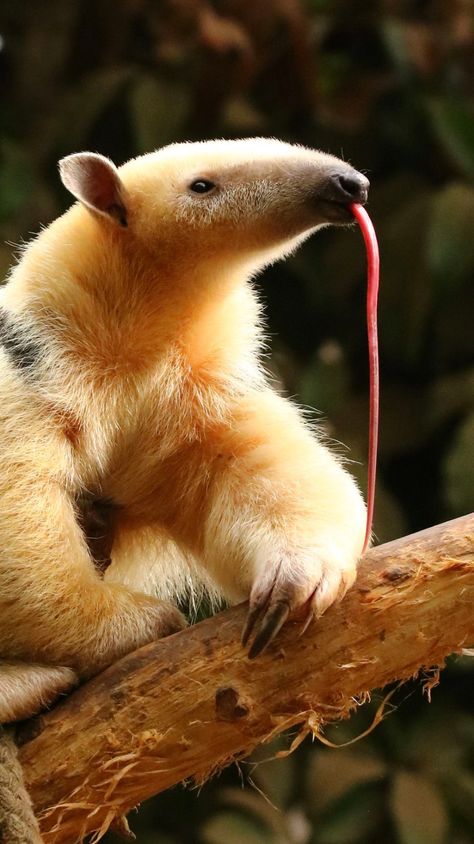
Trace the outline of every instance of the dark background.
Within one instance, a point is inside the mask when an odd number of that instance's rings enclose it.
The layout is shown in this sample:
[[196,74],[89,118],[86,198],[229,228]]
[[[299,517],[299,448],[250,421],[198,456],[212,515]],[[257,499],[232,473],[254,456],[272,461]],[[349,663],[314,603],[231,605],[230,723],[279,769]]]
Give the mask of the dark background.
[[[356,2],[351,0],[100,0],[3,0],[0,16],[0,156],[0,267],[4,276],[13,259],[14,245],[28,238],[70,204],[56,174],[57,158],[82,148],[98,151],[120,162],[174,140],[270,135],[320,148],[341,155],[370,176],[372,187],[369,209],[378,233],[382,256],[380,312],[382,419],[375,529],[380,542],[474,510],[474,9],[472,0]],[[428,703],[420,680],[398,692],[393,713],[367,738],[341,751],[308,744],[283,761],[231,768],[199,791],[176,789],[146,804],[130,822],[142,844],[236,844],[245,840],[253,844],[468,844],[474,840],[474,676],[471,658],[453,660]],[[365,322],[365,259],[359,231],[341,229],[320,233],[292,259],[267,271],[261,279],[273,346],[271,365],[288,393],[322,412],[329,434],[349,446],[354,471],[364,485],[368,405]],[[380,694],[349,722],[327,732],[338,743],[364,730],[381,700]],[[257,757],[270,758],[276,747],[265,747]]]

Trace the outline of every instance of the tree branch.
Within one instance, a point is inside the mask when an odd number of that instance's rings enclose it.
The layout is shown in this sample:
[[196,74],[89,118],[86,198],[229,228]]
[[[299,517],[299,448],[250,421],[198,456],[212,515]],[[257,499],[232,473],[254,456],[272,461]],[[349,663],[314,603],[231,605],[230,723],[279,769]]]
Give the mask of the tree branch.
[[324,723],[346,717],[365,693],[395,680],[405,680],[425,668],[441,665],[448,654],[474,643],[474,514],[372,549],[362,561],[357,583],[339,607],[333,607],[300,638],[298,623],[289,623],[263,657],[249,661],[239,642],[247,607],[234,607],[183,632],[132,653],[75,692],[52,711],[31,721],[23,732],[20,759],[47,844],[78,841],[86,832],[106,829],[115,816],[186,778],[202,780],[234,759],[248,755],[256,745],[292,725],[303,724],[307,731],[317,731]]

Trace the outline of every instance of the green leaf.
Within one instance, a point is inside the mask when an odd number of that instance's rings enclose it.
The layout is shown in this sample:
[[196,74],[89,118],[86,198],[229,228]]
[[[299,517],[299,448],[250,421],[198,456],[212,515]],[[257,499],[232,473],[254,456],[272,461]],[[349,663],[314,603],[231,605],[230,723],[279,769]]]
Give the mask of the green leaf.
[[336,801],[317,824],[317,844],[355,844],[359,842],[364,844],[379,824],[382,813],[382,806],[383,792],[378,785],[367,784],[353,788],[344,794],[340,800]]
[[87,136],[96,121],[105,109],[125,87],[130,77],[131,69],[127,65],[116,65],[98,72],[90,74],[81,81],[80,85],[72,90],[65,101],[62,111],[56,118],[56,130],[59,140],[59,145],[63,148],[70,150],[80,149],[87,141]]
[[471,413],[459,428],[449,451],[446,457],[444,470],[446,494],[451,511],[455,514],[471,511],[474,507],[474,413]]
[[471,283],[474,270],[474,190],[463,183],[457,182],[451,184],[436,194],[433,201],[427,239],[428,263],[438,290],[452,296],[465,281]]
[[349,371],[342,347],[335,341],[326,341],[318,350],[312,361],[304,371],[299,390],[299,396],[302,403],[317,409],[330,417],[343,407],[349,387]]
[[403,723],[395,718],[386,723],[386,726],[395,724],[395,730],[392,739],[396,744],[397,757],[406,768],[421,771],[431,779],[437,781],[446,776],[452,776],[454,772],[461,769],[467,762],[470,750],[466,735],[471,721],[464,716],[462,710],[450,709],[450,715],[447,719],[445,711],[438,706],[423,707],[417,717],[413,715],[409,721]]
[[380,781],[387,775],[387,769],[385,763],[380,759],[366,751],[365,753],[347,748],[337,750],[329,750],[315,749],[309,761],[306,785],[306,789],[309,803],[319,811],[328,807],[356,786],[369,782]]
[[448,819],[444,802],[437,788],[425,777],[417,773],[408,771],[398,771],[393,778],[391,794],[391,809],[396,827],[399,844],[443,844],[448,828]]
[[467,101],[454,100],[450,98],[437,98],[429,100],[427,104],[434,128],[441,142],[454,161],[469,177],[474,178],[474,113]]
[[448,420],[466,411],[473,402],[474,392],[474,366],[463,371],[451,373],[436,381],[430,390],[429,397],[428,425],[430,429],[441,426]]
[[2,165],[0,169],[0,219],[7,220],[16,213],[31,195],[35,182],[31,166],[31,162],[24,150],[20,146],[5,140],[0,144],[0,154],[2,161]]
[[383,422],[380,433],[380,453],[385,459],[401,453],[412,452],[423,446],[426,440],[426,397],[421,389],[390,383],[386,385],[382,381],[381,404],[381,418]]
[[[282,809],[289,801],[290,796],[295,784],[295,766],[296,762],[292,755],[287,757],[273,760],[268,762],[263,762],[257,765],[251,774],[251,778],[271,802],[275,804],[278,809]],[[265,745],[263,750],[266,750],[268,758],[268,749]]]
[[443,791],[449,805],[469,826],[474,835],[474,775],[464,769],[460,769],[444,781],[443,786]]
[[407,27],[406,23],[396,19],[395,17],[389,17],[381,21],[381,34],[388,51],[399,73],[402,78],[409,79],[412,68],[412,63],[407,41]]
[[258,111],[254,105],[247,99],[242,96],[231,97],[226,101],[222,117],[222,123],[226,130],[232,132],[260,134],[264,132],[268,122],[263,112]]
[[399,369],[401,365],[410,370],[414,368],[424,347],[426,333],[432,308],[432,283],[425,258],[424,246],[432,197],[429,191],[419,188],[414,195],[409,196],[403,204],[398,206],[384,222],[380,235],[381,251],[381,286],[379,304],[380,343],[387,360]]
[[[276,836],[274,844],[281,844],[281,839],[285,837],[286,832],[285,821],[285,816],[281,810],[271,802],[268,794],[253,787],[245,788],[228,787],[219,792],[219,801],[226,804],[228,808],[236,809],[248,818],[252,818],[253,822],[259,824],[260,828],[272,833]],[[252,780],[256,782],[253,775]]]
[[189,109],[189,91],[182,84],[169,79],[164,80],[155,76],[140,74],[135,80],[129,94],[129,100],[131,116],[136,139],[137,148],[140,153],[147,152],[180,138],[180,130]]
[[272,844],[272,835],[261,829],[249,819],[239,814],[230,811],[216,813],[203,826],[200,837],[205,844],[240,844],[244,841],[248,844]]

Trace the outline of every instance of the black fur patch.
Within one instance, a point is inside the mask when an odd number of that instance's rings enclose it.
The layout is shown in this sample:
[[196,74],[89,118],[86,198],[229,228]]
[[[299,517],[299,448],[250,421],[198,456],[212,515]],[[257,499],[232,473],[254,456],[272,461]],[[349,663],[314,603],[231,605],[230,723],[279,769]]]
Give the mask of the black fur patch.
[[110,564],[117,516],[120,508],[118,504],[109,498],[95,496],[90,493],[82,493],[77,496],[76,505],[76,517],[85,537],[88,548],[96,569],[102,576]]
[[41,345],[35,340],[28,337],[28,327],[17,317],[0,308],[0,344],[5,350],[14,364],[22,370],[30,371],[37,363],[41,356],[42,350]]

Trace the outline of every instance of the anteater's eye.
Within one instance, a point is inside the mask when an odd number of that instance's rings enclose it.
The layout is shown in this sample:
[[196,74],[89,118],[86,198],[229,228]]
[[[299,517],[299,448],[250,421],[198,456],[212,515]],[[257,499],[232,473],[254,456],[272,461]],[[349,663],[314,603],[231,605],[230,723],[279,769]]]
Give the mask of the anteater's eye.
[[216,185],[211,181],[206,179],[197,179],[190,184],[190,190],[196,193],[202,194],[210,192]]

